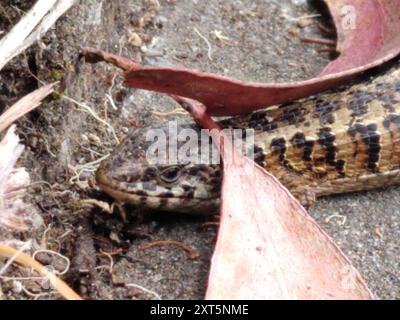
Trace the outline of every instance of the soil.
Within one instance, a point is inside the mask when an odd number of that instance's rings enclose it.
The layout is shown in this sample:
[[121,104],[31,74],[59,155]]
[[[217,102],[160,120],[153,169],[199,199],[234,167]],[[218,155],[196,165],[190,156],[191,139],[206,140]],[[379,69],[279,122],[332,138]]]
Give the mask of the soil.
[[[30,188],[30,197],[44,223],[26,233],[1,232],[0,240],[33,240],[32,251],[45,248],[59,252],[72,262],[64,278],[84,299],[191,299],[203,299],[209,265],[216,237],[216,228],[204,224],[217,221],[217,217],[193,217],[175,214],[144,212],[138,208],[126,207],[126,222],[117,208],[111,216],[100,209],[83,204],[81,200],[94,199],[112,202],[93,187],[94,170],[99,160],[111,152],[132,127],[157,126],[176,117],[182,122],[191,122],[189,117],[175,114],[163,116],[155,115],[154,111],[166,112],[176,108],[176,104],[167,96],[141,90],[128,89],[123,84],[118,70],[104,64],[88,65],[77,62],[78,54],[83,47],[94,47],[126,56],[145,64],[188,67],[250,81],[279,82],[306,79],[316,75],[333,56],[319,52],[320,46],[300,43],[298,36],[327,37],[317,27],[318,21],[329,27],[329,17],[312,3],[301,0],[263,1],[223,0],[158,0],[124,1],[82,0],[58,21],[40,42],[9,63],[0,73],[0,111],[43,83],[60,81],[69,100],[56,93],[39,107],[18,122],[18,132],[27,148],[19,164],[26,167],[35,183]],[[400,211],[400,188],[381,190],[326,198],[319,201],[311,213],[351,259],[364,276],[370,288],[382,299],[399,299]],[[7,272],[8,281],[0,281],[0,299],[60,299],[44,282],[17,280],[29,271],[13,266]],[[0,30],[6,32],[35,1],[7,0],[0,4]],[[180,241],[199,254],[199,258],[193,259],[178,246],[163,246],[141,251],[141,246],[159,240]],[[63,260],[45,254],[37,257],[44,263],[63,270]],[[111,125],[112,129],[94,118],[81,104],[88,107]]]

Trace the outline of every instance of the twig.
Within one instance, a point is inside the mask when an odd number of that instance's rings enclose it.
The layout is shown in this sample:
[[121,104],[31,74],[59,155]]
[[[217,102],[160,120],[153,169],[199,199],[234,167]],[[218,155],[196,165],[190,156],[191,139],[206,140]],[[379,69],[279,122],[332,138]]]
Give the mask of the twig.
[[27,241],[29,242],[24,243],[24,245],[19,248],[12,257],[10,257],[6,264],[0,269],[0,276],[3,274],[16,259],[23,251],[29,249],[31,245],[31,241]]
[[0,276],[0,280],[1,279],[4,281],[14,281],[12,280],[21,281],[37,281],[48,280],[48,278],[46,277],[33,276],[29,277],[16,277]]
[[328,39],[316,38],[303,37],[299,37],[300,41],[304,43],[309,43],[325,45],[330,46],[334,46],[336,45],[336,41]]
[[50,150],[50,148],[47,138],[43,137],[45,148],[46,146],[46,150],[52,158],[57,158],[57,155],[55,153]]
[[321,48],[317,49],[317,52],[320,53],[326,53],[324,52],[331,53],[337,53],[336,47],[332,46],[332,47]]
[[18,250],[0,243],[0,256],[10,259],[10,258],[14,258],[13,262],[16,262],[26,267],[30,267],[40,274],[48,278],[50,282],[58,291],[63,297],[69,300],[82,300],[82,298],[71,289],[67,284],[57,277],[53,273],[48,270],[41,264],[28,255],[22,252],[18,252]]
[[162,300],[161,296],[157,293],[151,290],[145,288],[137,284],[129,283],[130,284],[125,284],[126,287],[133,287],[141,290],[152,295],[158,300]]
[[325,223],[329,223],[331,219],[335,218],[339,218],[342,219],[341,225],[345,225],[346,221],[347,221],[347,217],[343,215],[335,214],[334,214],[330,216],[325,219]]
[[317,18],[321,17],[321,14],[316,14],[306,15],[298,17],[294,17],[284,14],[282,16],[290,21],[295,22],[299,21],[304,19]]
[[152,114],[159,117],[163,117],[173,115],[187,115],[188,113],[180,107],[178,107],[173,110],[165,112],[153,111]]
[[199,36],[201,38],[205,41],[208,47],[208,57],[210,61],[213,61],[212,54],[212,48],[211,44],[207,38],[203,35],[200,32],[197,28],[194,28],[194,30]]
[[217,230],[220,226],[220,223],[219,222],[215,222],[211,221],[210,222],[206,222],[201,225],[201,229],[216,228]]
[[199,254],[191,248],[181,242],[172,240],[163,240],[161,241],[156,241],[146,245],[140,247],[139,250],[143,251],[146,250],[159,246],[169,245],[173,245],[178,247],[189,254],[190,259],[194,260],[198,258]]
[[100,208],[104,211],[109,214],[112,214],[114,210],[114,203],[110,205],[109,203],[95,199],[83,199],[85,200],[81,200],[81,202],[83,205],[96,206]]
[[111,95],[107,94],[106,93],[106,98],[107,98],[111,105],[114,110],[118,110],[118,109]]
[[379,227],[376,227],[375,229],[375,233],[382,241],[384,238],[384,236],[382,232]]
[[333,29],[326,26],[325,26],[319,22],[317,24],[317,28],[322,32],[327,34],[331,36],[335,36],[336,35],[336,31]]
[[52,223],[49,223],[45,230],[44,231],[41,239],[41,243],[43,247],[45,247],[48,241],[48,239],[47,235],[52,229]]
[[71,177],[69,181],[72,184],[75,180],[79,181],[80,175],[84,172],[95,172],[98,166],[101,162],[109,157],[109,154],[106,155],[94,161],[81,165],[74,167],[71,165],[70,164],[70,169],[71,169],[75,172],[75,176]]
[[111,252],[106,252],[101,249],[100,250],[100,255],[104,255],[113,256],[121,254],[124,250],[121,248],[117,248],[117,249]]
[[110,260],[110,265],[105,267],[108,269],[108,270],[111,275],[113,272],[114,261],[112,255],[106,252],[101,252],[101,256],[102,255],[106,257]]
[[222,42],[229,45],[231,40],[229,37],[223,35],[222,31],[216,30],[213,31],[213,32],[216,38],[217,39]]
[[69,258],[55,251],[42,249],[44,250],[38,250],[33,253],[32,258],[35,259],[36,255],[40,253],[46,253],[58,256],[66,262],[66,265],[63,271],[61,272],[56,271],[59,275],[63,275],[67,273],[68,272],[70,268],[70,263],[71,265]]
[[[119,110],[118,109],[116,106],[112,97],[112,92],[115,85],[115,81],[117,77],[118,74],[116,73],[114,73],[111,79],[111,84],[108,91],[108,96],[106,93],[106,96],[110,102],[112,106],[115,110]],[[121,54],[122,47],[120,45],[120,53],[118,54]]]

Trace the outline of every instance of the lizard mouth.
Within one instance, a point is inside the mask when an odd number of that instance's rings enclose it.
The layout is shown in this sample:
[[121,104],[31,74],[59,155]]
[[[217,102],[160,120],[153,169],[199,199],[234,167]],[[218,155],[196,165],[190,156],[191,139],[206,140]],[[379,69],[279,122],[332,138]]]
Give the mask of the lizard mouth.
[[180,196],[175,196],[171,191],[170,194],[163,194],[163,193],[151,195],[144,190],[139,189],[139,190],[123,188],[117,186],[118,184],[107,179],[106,180],[98,179],[98,184],[101,190],[105,192],[117,200],[123,203],[128,203],[143,208],[173,212],[177,212],[189,214],[215,214],[218,210],[220,202],[220,197],[206,198],[191,198]]
[[136,197],[152,199],[195,199],[203,201],[219,198],[219,195],[211,195],[206,193],[201,195],[195,193],[193,187],[190,191],[182,189],[173,191],[169,189],[150,182],[122,182],[119,180],[109,176],[105,170],[100,167],[96,174],[96,180],[100,188],[104,191],[110,194],[118,200],[122,198],[129,198]]

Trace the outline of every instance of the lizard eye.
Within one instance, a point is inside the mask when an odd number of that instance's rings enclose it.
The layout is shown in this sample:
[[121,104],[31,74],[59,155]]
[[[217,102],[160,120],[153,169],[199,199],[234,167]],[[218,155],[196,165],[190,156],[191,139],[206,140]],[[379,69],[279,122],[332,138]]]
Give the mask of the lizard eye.
[[179,177],[180,175],[180,171],[179,167],[170,167],[162,171],[160,176],[161,180],[167,183],[172,183],[176,181]]

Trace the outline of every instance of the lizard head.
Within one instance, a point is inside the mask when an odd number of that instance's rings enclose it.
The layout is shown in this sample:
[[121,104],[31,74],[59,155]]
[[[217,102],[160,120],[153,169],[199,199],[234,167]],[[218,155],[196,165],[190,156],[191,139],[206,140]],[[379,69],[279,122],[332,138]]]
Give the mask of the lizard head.
[[[208,161],[200,161],[199,152],[193,144],[199,145],[201,131],[194,126],[187,126],[177,127],[177,136],[191,136],[193,140],[183,139],[176,139],[170,135],[171,128],[167,126],[155,129],[135,129],[100,166],[96,173],[96,180],[101,190],[107,193],[117,200],[125,203],[129,203],[144,208],[175,212],[213,214],[218,210],[222,175],[221,164]],[[187,152],[182,158],[182,148],[188,146],[188,140],[192,143],[191,154],[187,158]],[[209,142],[209,155],[215,155],[216,148]],[[176,140],[176,148],[169,149],[173,146],[172,139]]]

